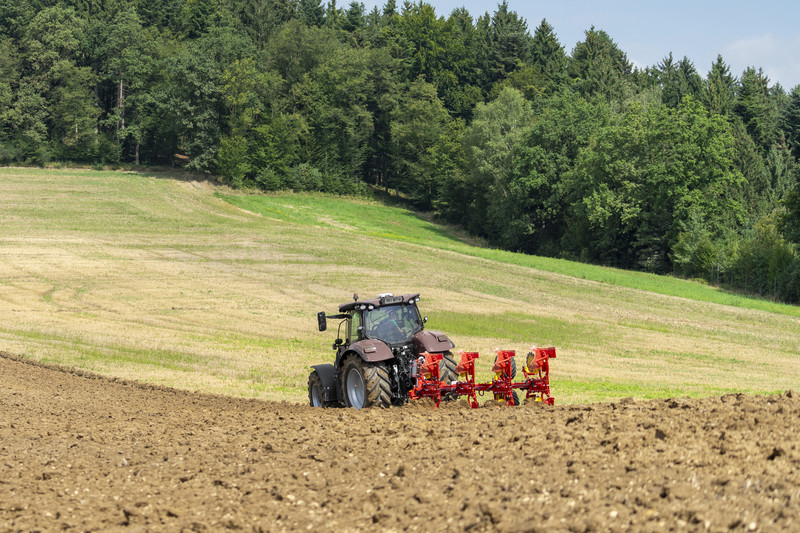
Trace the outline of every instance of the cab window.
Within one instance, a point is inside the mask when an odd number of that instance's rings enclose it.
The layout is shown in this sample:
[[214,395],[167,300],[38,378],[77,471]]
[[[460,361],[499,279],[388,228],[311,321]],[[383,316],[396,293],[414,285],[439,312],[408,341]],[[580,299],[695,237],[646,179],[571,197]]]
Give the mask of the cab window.
[[351,342],[355,342],[359,337],[359,333],[358,329],[361,324],[361,318],[360,313],[356,313],[358,312],[352,314],[349,320],[349,331],[348,340]]

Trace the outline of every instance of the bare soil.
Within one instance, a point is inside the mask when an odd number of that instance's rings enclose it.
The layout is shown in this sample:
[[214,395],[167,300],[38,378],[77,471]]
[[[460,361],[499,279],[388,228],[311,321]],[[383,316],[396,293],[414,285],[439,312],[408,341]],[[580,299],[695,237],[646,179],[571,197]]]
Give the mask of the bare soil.
[[790,392],[773,396],[730,395],[699,400],[676,399],[551,407],[530,403],[517,408],[488,406],[472,411],[459,401],[436,410],[424,405],[378,410],[315,409],[301,405],[206,395],[117,380],[25,361],[0,353],[0,531],[35,530],[242,530],[529,531],[706,531],[796,531],[800,529],[800,397]]

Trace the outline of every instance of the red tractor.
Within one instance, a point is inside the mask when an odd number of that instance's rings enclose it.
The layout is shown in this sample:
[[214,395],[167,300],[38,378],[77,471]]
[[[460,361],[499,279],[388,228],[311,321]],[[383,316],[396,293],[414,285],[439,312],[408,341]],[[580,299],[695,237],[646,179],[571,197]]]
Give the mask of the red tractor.
[[471,408],[479,407],[477,396],[492,392],[495,400],[508,405],[519,405],[518,391],[526,391],[526,399],[554,404],[549,387],[549,359],[556,357],[555,348],[531,348],[523,368],[524,382],[513,382],[517,373],[514,350],[497,350],[492,369],[494,376],[491,382],[477,383],[475,377],[478,353],[459,351],[459,363],[452,357],[453,342],[443,333],[423,330],[428,317],[422,317],[418,309],[419,293],[396,296],[389,293],[379,295],[376,299],[359,301],[357,294],[352,301],[339,306],[339,314],[318,313],[319,331],[326,331],[328,318],[340,320],[337,340],[332,344],[337,356],[333,364],[314,365],[308,381],[310,406],[323,407],[345,406],[358,409],[375,406],[402,405],[410,399],[431,398],[438,407],[442,398],[451,400],[465,395]]
[[309,398],[311,406],[326,407],[344,406],[359,409],[372,406],[385,407],[404,404],[418,381],[414,371],[422,354],[441,354],[439,377],[447,383],[457,380],[456,363],[450,350],[454,348],[453,342],[443,333],[423,330],[428,317],[422,317],[418,309],[419,294],[395,295],[388,293],[379,295],[375,299],[359,301],[358,295],[354,295],[354,300],[339,306],[339,314],[327,315],[323,312],[318,313],[319,331],[327,330],[327,319],[340,320],[337,338],[333,345],[336,355],[334,364],[314,365],[308,381]]

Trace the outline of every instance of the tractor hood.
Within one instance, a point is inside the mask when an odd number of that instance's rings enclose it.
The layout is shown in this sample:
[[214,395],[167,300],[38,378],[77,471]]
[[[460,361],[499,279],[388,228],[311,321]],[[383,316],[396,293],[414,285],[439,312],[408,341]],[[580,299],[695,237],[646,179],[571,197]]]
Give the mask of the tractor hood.
[[428,352],[429,353],[441,353],[453,349],[455,346],[453,342],[444,334],[440,332],[430,331],[420,331],[414,335],[414,345],[416,353]]

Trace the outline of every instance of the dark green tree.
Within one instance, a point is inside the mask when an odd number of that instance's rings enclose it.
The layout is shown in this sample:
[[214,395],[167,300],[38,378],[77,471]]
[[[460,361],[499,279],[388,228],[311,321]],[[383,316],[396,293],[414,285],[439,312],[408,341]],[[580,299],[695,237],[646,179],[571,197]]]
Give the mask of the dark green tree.
[[429,148],[423,160],[425,171],[435,178],[438,189],[438,194],[433,201],[433,209],[445,219],[454,223],[467,225],[467,209],[472,197],[472,191],[469,178],[469,167],[463,145],[463,141],[466,125],[462,119],[457,118],[447,122],[435,144]]
[[632,67],[626,55],[604,31],[591,27],[585,34],[585,40],[577,43],[568,66],[568,71],[578,92],[584,96],[591,97],[599,96],[608,100],[620,100],[624,97],[627,78],[631,75]]
[[306,25],[320,27],[325,23],[325,9],[321,4],[321,0],[299,0],[298,11],[299,19]]
[[369,154],[369,140],[374,131],[373,117],[368,108],[369,98],[373,91],[372,84],[373,79],[369,76],[366,67],[369,63],[370,50],[344,47],[337,50],[306,77],[299,88],[300,109],[308,124],[310,135],[307,141],[309,145],[309,162],[325,174],[336,176],[342,179],[353,181],[362,179],[364,166]]
[[417,205],[426,210],[430,210],[437,195],[440,184],[438,177],[429,172],[425,165],[429,150],[438,142],[450,118],[442,103],[438,97],[434,86],[420,78],[411,84],[392,114],[391,135],[394,146],[395,167],[397,174],[399,187],[410,194]]
[[591,149],[580,154],[577,177],[585,188],[575,216],[584,220],[590,232],[588,253],[598,261],[625,267],[636,267],[659,272],[670,271],[670,253],[679,240],[680,221],[689,219],[694,211],[700,212],[704,225],[715,236],[736,216],[737,206],[727,201],[725,194],[727,188],[741,182],[741,176],[733,166],[732,138],[729,123],[721,116],[709,113],[696,101],[687,97],[676,110],[663,107],[643,108],[635,104],[615,123],[601,131]]
[[741,83],[734,106],[734,111],[741,119],[750,135],[759,147],[766,153],[771,145],[778,140],[778,116],[777,107],[774,100],[770,95],[769,80],[761,69],[757,70],[751,67],[745,70],[741,78]]
[[516,166],[516,148],[533,121],[533,112],[530,103],[526,101],[520,92],[511,88],[505,88],[494,101],[487,104],[479,103],[474,112],[474,118],[465,134],[465,145],[468,163],[471,170],[472,201],[469,207],[471,229],[482,234],[495,242],[506,245],[513,245],[509,227],[515,223],[513,199],[511,194],[513,171]]
[[800,85],[794,87],[789,96],[789,100],[783,121],[783,127],[786,134],[786,140],[795,158],[800,158]]
[[[181,0],[161,0],[157,2],[153,2],[149,0],[136,0],[134,3],[135,9],[141,20],[143,25],[147,27],[152,26],[162,29],[174,28],[176,21],[178,21],[181,12],[182,4]],[[93,14],[92,19],[96,18],[98,14]],[[95,5],[95,2],[89,2],[90,5]]]
[[73,8],[58,5],[40,10],[30,21],[27,34],[22,40],[20,74],[16,99],[8,115],[14,128],[21,159],[40,164],[51,156],[73,158],[84,161],[92,158],[92,143],[98,112],[91,89],[95,80],[88,68],[77,66],[82,59],[86,25]]
[[535,31],[531,43],[530,63],[533,67],[539,79],[544,93],[552,93],[565,85],[568,77],[567,72],[568,59],[563,47],[558,40],[553,27],[543,18],[541,22]]
[[150,80],[153,74],[154,63],[153,33],[144,29],[135,10],[130,8],[118,13],[108,25],[104,44],[99,50],[106,68],[102,75],[113,89],[114,109],[106,121],[113,127],[118,143],[130,143],[132,147],[132,157],[137,165],[140,159],[140,147],[146,133],[144,126],[145,118],[142,113]]
[[153,105],[158,114],[160,137],[170,140],[169,148],[188,155],[190,159],[189,168],[200,171],[211,172],[215,170],[220,139],[224,133],[226,125],[222,119],[226,113],[223,76],[226,70],[237,61],[254,56],[255,50],[249,38],[229,27],[217,27],[191,42],[177,53],[165,59],[163,67],[168,76],[157,89],[156,100]]
[[477,65],[475,51],[476,33],[473,18],[465,8],[459,8],[452,11],[447,21],[451,45],[449,51],[451,59],[449,63],[449,72],[442,76],[437,77],[437,85],[441,99],[452,115],[464,118],[469,118],[475,105],[483,98],[482,92],[477,82]]
[[529,61],[531,50],[531,37],[528,31],[527,22],[514,11],[509,9],[507,1],[503,0],[491,17],[487,14],[479,18],[476,29],[476,58],[478,71],[484,92],[488,93],[494,84],[504,79],[523,64]]
[[603,100],[590,102],[572,91],[561,91],[546,99],[531,128],[526,131],[516,150],[517,155],[513,174],[515,211],[521,220],[517,223],[516,247],[526,252],[562,257],[576,250],[575,256],[588,245],[584,243],[589,231],[570,216],[570,206],[582,202],[583,182],[575,176],[576,163],[580,153],[589,147],[598,131],[602,131],[613,117],[609,107]]
[[336,0],[329,0],[326,6],[325,25],[329,28],[335,30],[340,30],[342,26],[344,17],[344,13],[342,9],[337,7]]
[[238,9],[237,13],[245,32],[259,51],[263,49],[273,33],[285,23],[298,17],[302,17],[304,8],[313,15],[314,10],[311,6],[298,4],[298,0],[238,0],[236,5]]
[[347,32],[351,33],[362,32],[366,26],[365,13],[365,8],[363,3],[354,0],[350,2],[348,9],[345,12],[344,18],[342,22],[342,29]]
[[49,131],[53,144],[53,155],[60,159],[84,162],[91,162],[97,159],[99,149],[97,129],[100,110],[97,106],[93,90],[97,79],[88,67],[78,67],[70,61],[58,62],[51,72],[54,85],[51,92],[52,100],[50,107],[51,118]]
[[13,40],[9,37],[0,37],[0,145],[7,144],[5,149],[1,148],[0,161],[7,164],[11,157],[10,148],[11,128],[9,113],[13,104],[15,90],[19,84],[20,74],[20,68],[19,51]]
[[447,54],[451,41],[450,30],[442,17],[437,17],[433,6],[424,2],[416,4],[406,3],[399,21],[399,26],[398,30],[402,38],[402,43],[406,47],[405,54],[410,66],[409,76],[412,80],[421,76],[429,83],[433,83],[436,76],[440,74],[442,70],[449,70]]
[[781,232],[786,239],[796,244],[800,245],[800,180],[795,189],[789,192],[783,202],[785,210],[779,218]]
[[294,19],[282,26],[271,39],[267,46],[268,68],[278,73],[284,79],[286,92],[291,96],[292,88],[296,88],[303,78],[321,64],[326,61],[342,47],[336,36],[335,32],[327,28],[308,27]]
[[701,94],[703,82],[691,61],[686,57],[677,62],[673,61],[672,52],[658,64],[657,69],[659,83],[662,89],[662,102],[669,107],[676,109],[685,96],[690,96],[696,98]]
[[705,89],[703,93],[702,101],[708,110],[723,115],[728,115],[732,112],[737,90],[737,81],[735,77],[731,75],[729,67],[724,61],[721,55],[718,55],[708,74]]
[[373,134],[369,137],[366,161],[363,171],[364,180],[377,186],[388,188],[391,178],[396,176],[393,165],[393,142],[391,134],[391,122],[394,111],[401,99],[402,86],[404,85],[402,64],[401,60],[394,58],[386,48],[371,49],[367,56],[367,72],[371,92],[367,95],[366,106],[373,119]]

